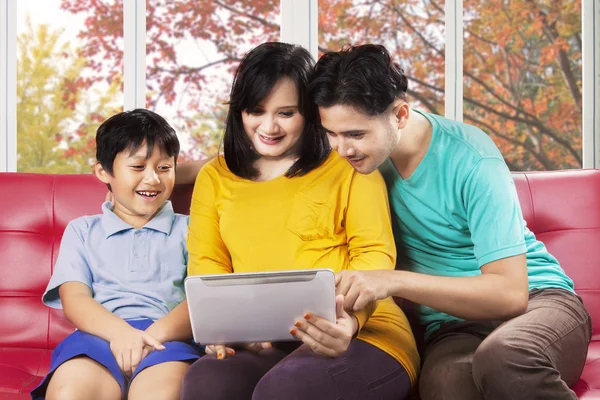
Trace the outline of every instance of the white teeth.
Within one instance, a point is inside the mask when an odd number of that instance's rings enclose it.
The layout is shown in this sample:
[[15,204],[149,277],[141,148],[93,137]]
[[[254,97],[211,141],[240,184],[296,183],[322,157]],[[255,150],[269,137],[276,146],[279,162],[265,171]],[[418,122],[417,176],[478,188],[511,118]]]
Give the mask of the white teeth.
[[138,191],[137,193],[144,196],[151,197],[156,197],[158,194],[158,192],[154,192]]

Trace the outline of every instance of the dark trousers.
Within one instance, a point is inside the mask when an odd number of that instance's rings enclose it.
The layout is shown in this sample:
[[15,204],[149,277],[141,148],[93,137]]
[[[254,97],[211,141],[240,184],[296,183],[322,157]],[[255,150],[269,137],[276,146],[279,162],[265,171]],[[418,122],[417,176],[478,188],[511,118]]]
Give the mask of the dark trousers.
[[223,360],[216,359],[215,355],[207,355],[201,358],[190,367],[184,378],[181,395],[181,400],[251,400],[274,400],[278,399],[295,400],[401,400],[406,399],[410,390],[410,380],[402,365],[389,355],[376,347],[355,338],[346,352],[335,359],[316,354],[305,345],[301,346],[290,352],[280,348],[269,349],[256,354],[241,350]]
[[591,334],[591,320],[579,297],[563,289],[531,290],[527,311],[522,315],[505,322],[454,322],[443,324],[441,328],[432,335],[426,348],[419,386],[422,400],[479,400],[483,399],[490,400],[555,400],[578,399],[570,388],[579,378],[584,366]]

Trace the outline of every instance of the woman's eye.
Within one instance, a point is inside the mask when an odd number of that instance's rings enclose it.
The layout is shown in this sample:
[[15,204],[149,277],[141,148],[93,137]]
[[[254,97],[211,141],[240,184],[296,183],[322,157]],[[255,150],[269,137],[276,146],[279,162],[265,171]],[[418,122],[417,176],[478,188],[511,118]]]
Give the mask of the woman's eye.
[[286,112],[281,112],[280,114],[285,117],[291,117],[296,113],[292,111],[284,111]]
[[250,109],[252,110],[248,110],[247,113],[251,115],[261,115],[263,112],[263,110],[259,109]]

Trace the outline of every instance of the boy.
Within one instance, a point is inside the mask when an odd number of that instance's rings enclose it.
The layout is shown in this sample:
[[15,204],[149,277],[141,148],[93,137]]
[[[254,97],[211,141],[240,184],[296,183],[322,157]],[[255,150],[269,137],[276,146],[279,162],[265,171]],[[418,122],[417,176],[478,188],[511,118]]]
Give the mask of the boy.
[[387,183],[396,241],[405,257],[401,271],[344,271],[336,277],[338,293],[346,296],[346,308],[356,310],[363,308],[367,303],[393,295],[418,303],[419,320],[426,328],[426,346],[420,383],[421,396],[424,400],[439,399],[528,399],[577,399],[569,386],[577,381],[584,365],[591,332],[590,317],[574,290],[573,282],[564,272],[557,261],[525,226],[512,177],[499,151],[490,138],[478,128],[410,108],[406,102],[407,78],[383,46],[366,45],[324,55],[317,64],[310,88],[310,99],[318,105],[321,123],[333,148],[349,161],[358,172],[367,174],[379,168]]
[[180,386],[188,365],[200,356],[199,349],[190,342],[191,331],[183,285],[187,262],[186,240],[188,217],[174,213],[169,199],[174,185],[176,162],[180,146],[174,130],[162,117],[148,110],[138,109],[113,115],[97,129],[95,175],[107,185],[113,196],[113,204],[106,202],[102,205],[102,214],[81,217],[70,222],[65,229],[53,275],[43,296],[44,303],[53,308],[63,308],[65,316],[79,329],[69,336],[54,350],[49,374],[31,394],[33,399],[156,399],[179,399]]

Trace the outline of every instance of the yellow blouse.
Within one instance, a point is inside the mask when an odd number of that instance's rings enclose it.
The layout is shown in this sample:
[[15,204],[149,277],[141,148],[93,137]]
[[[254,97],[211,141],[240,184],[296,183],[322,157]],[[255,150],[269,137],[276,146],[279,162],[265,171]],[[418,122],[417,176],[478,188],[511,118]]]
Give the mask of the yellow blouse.
[[[188,239],[188,275],[325,268],[338,272],[345,269],[354,270],[394,269],[396,253],[391,226],[388,200],[384,181],[378,171],[368,175],[355,172],[351,165],[333,151],[322,165],[303,176],[290,178],[281,176],[269,181],[258,182],[240,178],[229,171],[223,158],[219,157],[206,164],[198,174],[192,198]],[[405,315],[389,297],[356,314],[359,324],[358,338],[383,350],[401,363],[414,384],[420,363],[413,334]]]

